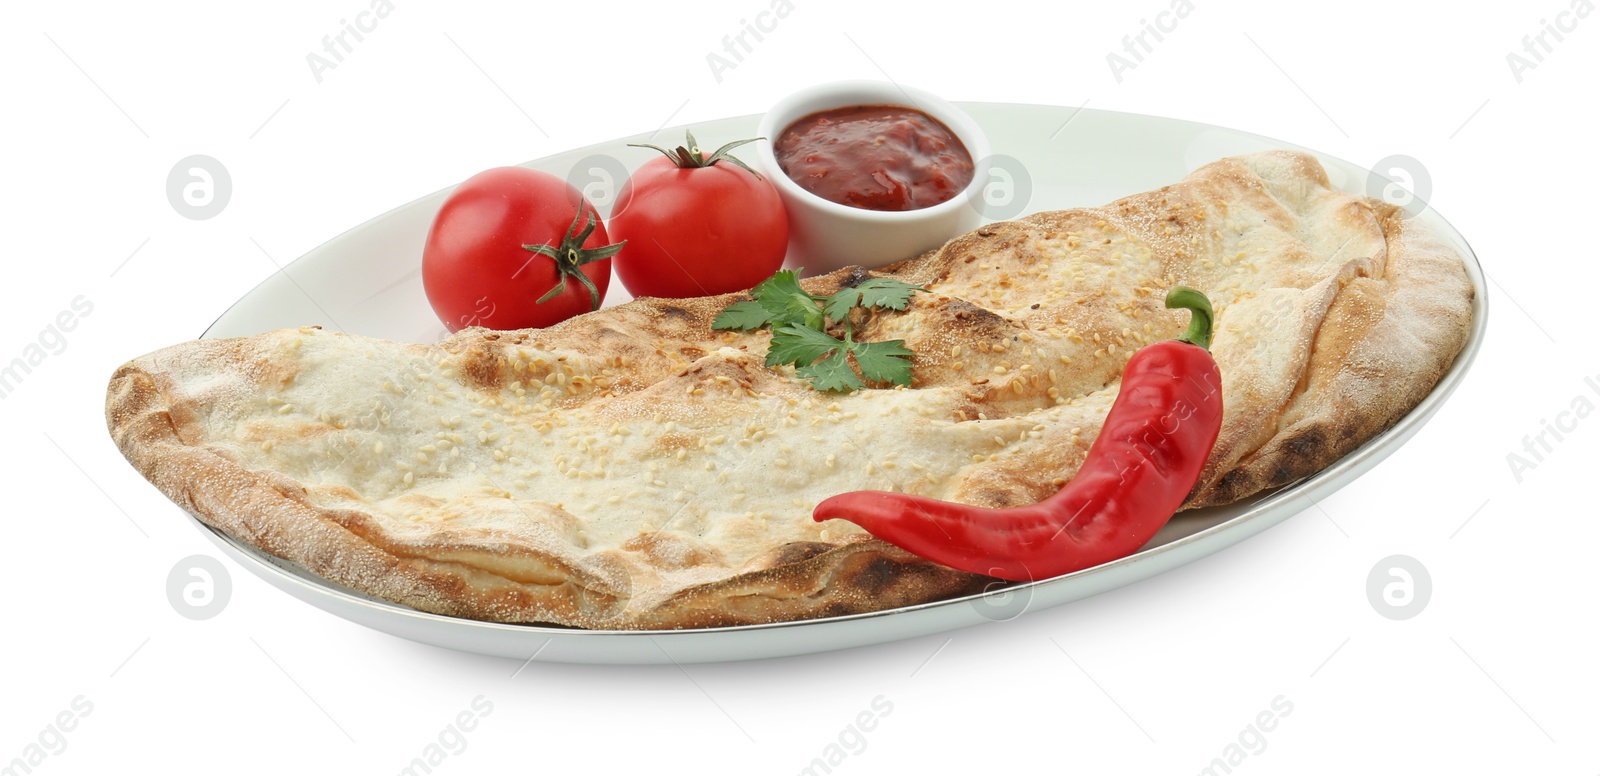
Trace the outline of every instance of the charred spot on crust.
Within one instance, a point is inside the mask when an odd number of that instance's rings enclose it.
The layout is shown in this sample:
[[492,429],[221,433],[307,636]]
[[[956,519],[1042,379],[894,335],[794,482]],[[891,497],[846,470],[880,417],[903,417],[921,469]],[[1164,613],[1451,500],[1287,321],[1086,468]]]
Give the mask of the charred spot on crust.
[[700,348],[691,346],[683,346],[678,349],[679,353],[688,358],[694,360],[704,357],[706,355],[706,351]]
[[1216,489],[1220,492],[1227,494],[1233,493],[1246,483],[1249,477],[1248,473],[1243,468],[1236,468],[1229,471],[1220,478],[1216,485]]
[[1315,460],[1327,444],[1326,434],[1321,428],[1313,426],[1302,431],[1284,441],[1283,446],[1286,451],[1298,458],[1309,460]]
[[778,546],[771,556],[772,566],[776,566],[805,561],[834,548],[834,545],[825,542],[795,541]]
[[663,304],[658,308],[663,319],[682,325],[691,325],[695,323],[696,317],[685,307],[679,305]]
[[848,274],[841,278],[839,286],[841,290],[844,288],[852,288],[871,278],[871,275],[863,268],[859,266],[852,266],[848,268]]
[[1293,470],[1283,467],[1276,468],[1266,487],[1276,487],[1288,484],[1300,479],[1301,475],[1298,474]]
[[980,502],[987,505],[991,508],[1005,508],[1013,505],[1013,501],[1012,494],[1006,491],[995,489],[984,489],[975,494]]
[[948,315],[954,322],[954,327],[976,333],[988,333],[993,334],[1009,327],[1009,321],[995,312],[960,298],[950,298],[945,306]]
[[498,352],[480,347],[472,347],[462,356],[462,373],[467,382],[474,387],[486,391],[494,391],[500,388],[502,378]]
[[899,565],[881,556],[875,556],[859,568],[853,576],[853,580],[857,586],[869,595],[877,596],[895,584],[898,575],[896,570]]

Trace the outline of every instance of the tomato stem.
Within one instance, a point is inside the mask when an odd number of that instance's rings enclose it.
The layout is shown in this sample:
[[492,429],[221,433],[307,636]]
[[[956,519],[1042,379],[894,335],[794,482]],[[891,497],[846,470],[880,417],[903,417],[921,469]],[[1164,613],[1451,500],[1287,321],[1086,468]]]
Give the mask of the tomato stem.
[[626,244],[626,239],[614,244],[586,250],[583,245],[597,227],[597,219],[593,211],[587,211],[580,205],[572,223],[557,246],[546,244],[522,245],[523,248],[552,259],[557,267],[558,283],[535,302],[540,304],[558,297],[566,287],[568,279],[576,279],[587,289],[591,297],[592,310],[599,310],[602,301],[597,285],[580,269],[583,265],[615,256]]
[[760,180],[762,176],[741,160],[728,153],[734,148],[766,138],[760,137],[733,141],[723,145],[708,157],[704,157],[691,131],[685,130],[686,144],[671,150],[650,144],[638,143],[629,143],[630,147],[650,148],[663,154],[681,169],[710,167],[719,161],[726,160],[746,170]]

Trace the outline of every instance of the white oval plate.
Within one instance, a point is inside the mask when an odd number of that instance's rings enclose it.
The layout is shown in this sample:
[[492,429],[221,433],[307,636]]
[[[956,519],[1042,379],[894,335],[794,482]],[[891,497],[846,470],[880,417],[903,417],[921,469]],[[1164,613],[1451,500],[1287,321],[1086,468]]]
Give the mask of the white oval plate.
[[[1142,550],[1121,560],[1056,578],[998,589],[988,593],[873,613],[762,625],[667,631],[604,631],[495,623],[425,613],[344,588],[195,521],[228,555],[272,584],[317,607],[372,628],[425,643],[522,660],[632,664],[712,662],[796,655],[891,641],[970,626],[1080,599],[1167,571],[1237,543],[1305,509],[1368,470],[1416,433],[1460,383],[1482,344],[1488,312],[1484,275],[1465,239],[1430,207],[1414,215],[1463,254],[1475,292],[1473,325],[1465,347],[1433,392],[1394,426],[1312,477],[1245,502],[1179,514]],[[1003,173],[992,178],[992,200],[1004,216],[1099,204],[1175,182],[1199,166],[1225,156],[1293,145],[1246,133],[1196,123],[1133,114],[1047,106],[969,103],[961,105],[985,128]],[[379,216],[319,246],[245,295],[204,333],[204,337],[246,336],[273,329],[319,324],[325,328],[402,341],[435,342],[445,334],[424,297],[419,270],[424,237],[448,190],[442,190]],[[625,147],[625,143],[675,141],[683,128],[668,128],[650,137],[642,135],[552,156],[525,164],[577,182],[593,181],[592,198],[604,214],[624,167],[632,170],[656,152]],[[1372,173],[1348,162],[1316,153],[1336,188],[1366,194]],[[752,115],[694,126],[699,137],[717,141],[753,136],[759,117]],[[606,306],[628,301],[625,288],[613,281]]]

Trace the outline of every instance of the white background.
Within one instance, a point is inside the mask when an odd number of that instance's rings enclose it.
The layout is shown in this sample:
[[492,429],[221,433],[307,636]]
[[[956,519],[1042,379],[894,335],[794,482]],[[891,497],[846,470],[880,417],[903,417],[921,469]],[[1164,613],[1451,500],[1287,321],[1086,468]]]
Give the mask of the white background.
[[[369,1],[265,4],[190,3],[8,6],[1,32],[6,253],[0,360],[10,361],[80,294],[94,306],[68,340],[4,400],[3,687],[0,692],[0,768],[44,735],[54,750],[35,773],[121,773],[133,759],[169,773],[399,772],[480,696],[493,707],[435,773],[558,771],[800,773],[878,699],[893,706],[834,769],[835,774],[1036,768],[1075,773],[1199,773],[1281,696],[1293,708],[1235,770],[1248,773],[1595,773],[1600,767],[1595,650],[1597,418],[1585,418],[1519,483],[1506,457],[1581,396],[1600,405],[1596,328],[1595,101],[1600,19],[1590,14],[1518,81],[1505,59],[1570,0],[1484,5],[1215,3],[1204,0],[1119,84],[1105,58],[1169,2],[928,5],[804,1],[718,84],[705,58],[769,0],[723,0],[633,8],[572,3],[422,4],[404,0],[319,84],[305,58]],[[1230,550],[1125,589],[1002,623],[869,648],[790,659],[686,667],[526,666],[407,642],[331,617],[269,587],[230,560],[233,598],[215,619],[182,619],[166,598],[166,576],[181,557],[220,553],[120,457],[103,428],[104,384],[123,360],[196,336],[233,301],[294,257],[370,217],[480,171],[663,126],[759,112],[784,93],[825,79],[888,77],[959,100],[1079,105],[1191,119],[1265,134],[1368,165],[1397,152],[1423,161],[1433,180],[1432,203],[1469,238],[1491,277],[1491,327],[1480,361],[1445,409],[1402,450],[1322,504]],[[217,218],[182,219],[164,193],[168,169],[191,153],[217,157],[232,173],[234,196]],[[1381,557],[1412,555],[1432,573],[1434,596],[1417,618],[1382,619],[1367,600],[1366,576]],[[78,696],[93,706],[61,740],[47,731]]]

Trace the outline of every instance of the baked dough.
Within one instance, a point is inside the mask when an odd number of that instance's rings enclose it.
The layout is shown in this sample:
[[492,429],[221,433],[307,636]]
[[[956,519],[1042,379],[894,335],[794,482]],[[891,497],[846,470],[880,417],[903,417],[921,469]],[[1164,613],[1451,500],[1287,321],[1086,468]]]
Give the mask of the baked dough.
[[[128,362],[110,380],[106,411],[111,435],[130,462],[170,498],[210,526],[340,584],[425,611],[478,619],[614,629],[690,628],[794,620],[899,607],[979,591],[995,580],[943,567],[872,538],[847,521],[812,522],[811,507],[830,494],[859,489],[897,490],[988,507],[1033,503],[1055,492],[1079,467],[1118,389],[1122,364],[1141,345],[1181,334],[1187,314],[1163,309],[1165,290],[1179,283],[1207,292],[1218,314],[1213,350],[1221,370],[1226,411],[1221,436],[1187,507],[1228,503],[1312,474],[1393,423],[1431,390],[1466,341],[1473,293],[1460,256],[1387,203],[1334,190],[1313,156],[1278,150],[1220,160],[1171,185],[1096,208],[1047,212],[984,227],[884,272],[927,287],[904,313],[877,313],[858,339],[903,338],[915,353],[912,387],[819,394],[789,368],[763,366],[769,333],[712,331],[712,318],[742,294],[681,300],[642,299],[535,331],[464,330],[434,345],[404,344],[308,328],[182,343]],[[877,274],[851,268],[805,281],[812,293],[827,293]]]

